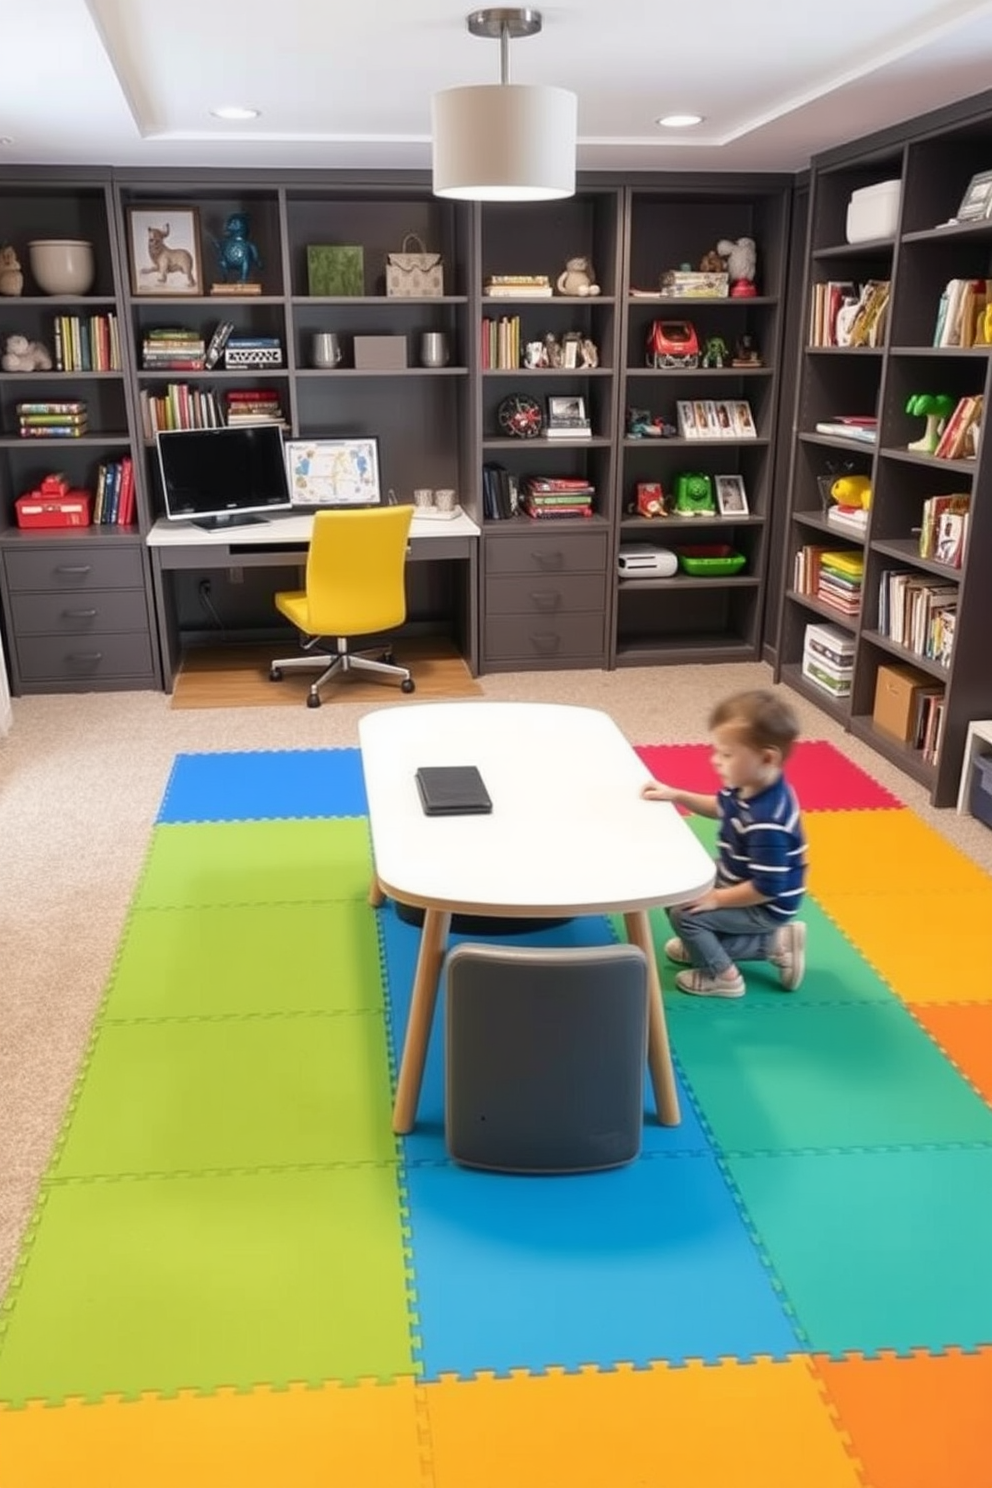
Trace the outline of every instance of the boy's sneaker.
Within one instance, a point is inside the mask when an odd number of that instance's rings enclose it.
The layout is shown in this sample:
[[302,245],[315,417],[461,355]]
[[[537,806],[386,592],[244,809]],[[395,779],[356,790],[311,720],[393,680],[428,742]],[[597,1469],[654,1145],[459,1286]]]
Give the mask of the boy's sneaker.
[[665,954],[669,960],[678,964],[691,965],[691,957],[680,938],[676,937],[666,941],[664,948]]
[[691,995],[735,999],[744,996],[746,989],[744,980],[738,971],[732,979],[725,979],[711,976],[707,973],[697,969],[676,974],[675,980],[676,986],[682,991]]
[[769,954],[769,959],[778,969],[781,986],[788,991],[796,991],[803,980],[805,969],[805,954],[807,927],[803,921],[792,920],[776,932]]

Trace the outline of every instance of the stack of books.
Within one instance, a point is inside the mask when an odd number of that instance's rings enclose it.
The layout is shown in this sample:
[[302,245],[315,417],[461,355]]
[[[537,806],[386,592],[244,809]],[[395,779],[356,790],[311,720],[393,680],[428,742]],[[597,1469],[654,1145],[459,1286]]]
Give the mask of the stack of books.
[[80,401],[57,401],[53,402],[17,403],[17,410],[20,438],[78,438],[88,433],[87,403]]
[[490,297],[519,298],[547,298],[553,296],[553,289],[548,275],[489,275],[484,282],[484,295]]
[[287,427],[278,392],[273,389],[257,389],[238,389],[227,391],[225,395],[226,407],[226,422],[228,426],[264,423],[272,423]]
[[142,345],[142,362],[144,370],[155,371],[196,371],[204,369],[206,347],[202,336],[196,331],[173,327],[151,329],[146,332]]
[[877,441],[877,418],[873,416],[849,415],[838,415],[834,419],[817,422],[814,429],[817,433],[833,437],[852,440],[863,444],[874,445]]
[[530,518],[547,519],[571,517],[591,517],[596,488],[583,478],[561,478],[529,477],[524,480],[521,502],[522,509]]
[[844,550],[821,552],[816,596],[820,601],[848,617],[856,617],[860,612],[864,571],[864,557],[862,553]]

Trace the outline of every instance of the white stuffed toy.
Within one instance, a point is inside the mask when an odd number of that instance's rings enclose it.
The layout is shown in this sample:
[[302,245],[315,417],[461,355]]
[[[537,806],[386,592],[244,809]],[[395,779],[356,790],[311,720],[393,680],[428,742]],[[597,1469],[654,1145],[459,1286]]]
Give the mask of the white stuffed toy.
[[742,237],[736,240],[722,239],[717,244],[717,251],[726,262],[731,285],[731,293],[739,296],[755,294],[754,282],[756,271],[756,245],[754,240],[748,237]]
[[556,281],[556,286],[559,294],[567,296],[593,296],[601,294],[600,287],[595,281],[595,272],[589,260],[583,256],[567,259],[565,268]]
[[30,341],[22,335],[14,335],[7,337],[4,353],[0,361],[4,371],[15,372],[48,371],[52,369],[52,359],[48,351],[40,342]]

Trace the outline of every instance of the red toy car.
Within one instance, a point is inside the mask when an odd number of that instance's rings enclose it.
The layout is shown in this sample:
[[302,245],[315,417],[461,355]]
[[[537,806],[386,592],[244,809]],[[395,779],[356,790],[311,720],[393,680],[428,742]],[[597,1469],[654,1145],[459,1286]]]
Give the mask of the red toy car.
[[688,322],[655,320],[652,324],[647,339],[647,366],[654,369],[669,368],[696,368],[699,363],[699,343],[694,327]]

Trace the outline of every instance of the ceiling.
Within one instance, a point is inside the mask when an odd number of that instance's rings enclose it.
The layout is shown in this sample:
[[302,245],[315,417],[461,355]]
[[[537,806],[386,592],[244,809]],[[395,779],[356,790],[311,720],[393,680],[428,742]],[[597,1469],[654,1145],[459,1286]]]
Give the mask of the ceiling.
[[[35,163],[349,169],[430,168],[430,96],[442,88],[499,81],[500,43],[470,36],[460,0],[330,0],[36,0],[35,5],[4,5],[0,165]],[[817,152],[982,91],[992,80],[992,0],[826,0],[805,6],[795,0],[711,0],[699,11],[692,0],[572,0],[543,8],[542,34],[509,44],[510,82],[558,84],[578,94],[580,170],[795,170]],[[658,115],[685,110],[705,115],[702,126],[677,133],[656,126]],[[235,103],[262,111],[250,123],[223,123],[210,109]]]

